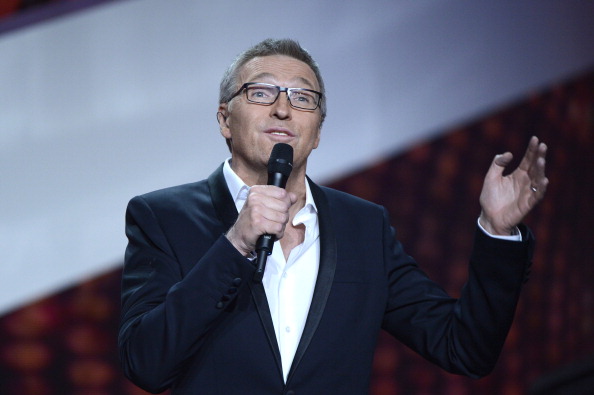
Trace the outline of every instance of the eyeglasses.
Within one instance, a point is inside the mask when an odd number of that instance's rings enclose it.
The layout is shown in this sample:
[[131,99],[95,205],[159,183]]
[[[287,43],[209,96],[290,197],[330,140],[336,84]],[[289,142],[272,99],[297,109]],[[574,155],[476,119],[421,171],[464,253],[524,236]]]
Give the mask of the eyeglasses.
[[314,90],[303,88],[292,88],[282,87],[265,83],[249,82],[243,84],[239,90],[229,99],[229,101],[245,91],[248,102],[265,105],[271,105],[276,102],[281,92],[286,92],[288,101],[292,107],[301,110],[313,111],[319,107],[322,97],[322,93]]

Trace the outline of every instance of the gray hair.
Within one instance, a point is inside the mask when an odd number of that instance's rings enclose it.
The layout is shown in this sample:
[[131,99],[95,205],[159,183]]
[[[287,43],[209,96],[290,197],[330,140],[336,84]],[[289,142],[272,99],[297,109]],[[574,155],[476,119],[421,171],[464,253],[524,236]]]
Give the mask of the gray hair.
[[322,124],[326,116],[325,87],[318,65],[308,51],[301,47],[297,41],[289,39],[266,39],[243,52],[236,58],[226,71],[221,81],[220,86],[219,103],[228,103],[239,88],[237,79],[241,67],[254,58],[259,57],[275,55],[283,55],[291,57],[306,63],[313,71],[318,81],[322,95],[322,99],[320,104],[321,120],[320,124]]

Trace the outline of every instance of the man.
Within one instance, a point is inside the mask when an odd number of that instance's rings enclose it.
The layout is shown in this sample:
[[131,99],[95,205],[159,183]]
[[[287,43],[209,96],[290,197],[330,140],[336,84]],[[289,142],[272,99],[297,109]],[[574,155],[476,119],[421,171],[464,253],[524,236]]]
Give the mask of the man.
[[[308,155],[319,145],[321,126],[325,116],[324,85],[317,66],[308,53],[292,40],[266,40],[240,55],[223,77],[217,120],[233,156],[204,181],[157,191],[132,199],[128,206],[126,230],[129,239],[123,276],[123,309],[119,343],[124,372],[132,381],[148,391],[159,392],[171,387],[174,394],[241,394],[355,395],[367,394],[375,344],[381,327],[423,356],[451,372],[479,377],[492,371],[512,321],[521,285],[524,281],[532,253],[533,237],[520,222],[543,196],[548,182],[544,174],[546,146],[533,137],[518,169],[504,178],[502,172],[511,159],[510,153],[497,156],[487,174],[480,200],[482,207],[470,262],[469,279],[458,300],[448,296],[440,287],[428,279],[395,238],[385,208],[318,185],[306,177]],[[294,149],[293,170],[284,189],[267,185],[267,163],[275,143],[289,143]],[[269,258],[262,283],[253,282],[253,253],[258,237],[269,233],[278,239]]]

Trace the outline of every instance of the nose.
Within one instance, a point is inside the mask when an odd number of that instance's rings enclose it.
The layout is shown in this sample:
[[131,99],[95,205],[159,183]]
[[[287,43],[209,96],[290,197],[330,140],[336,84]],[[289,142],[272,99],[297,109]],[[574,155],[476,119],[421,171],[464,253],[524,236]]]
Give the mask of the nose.
[[287,119],[291,117],[292,109],[288,97],[287,92],[279,92],[279,96],[275,102],[271,106],[271,116],[281,119]]

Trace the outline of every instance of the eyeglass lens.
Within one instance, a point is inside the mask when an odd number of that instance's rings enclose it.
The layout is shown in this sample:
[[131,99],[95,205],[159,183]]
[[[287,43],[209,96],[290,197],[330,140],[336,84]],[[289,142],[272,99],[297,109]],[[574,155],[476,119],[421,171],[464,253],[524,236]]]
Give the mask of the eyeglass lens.
[[[255,103],[268,104],[275,102],[280,92],[279,87],[273,85],[255,84],[246,87],[246,94],[248,100]],[[304,89],[296,88],[289,88],[287,93],[290,102],[293,107],[304,109],[314,109],[318,106],[319,96],[316,92],[312,92]]]

